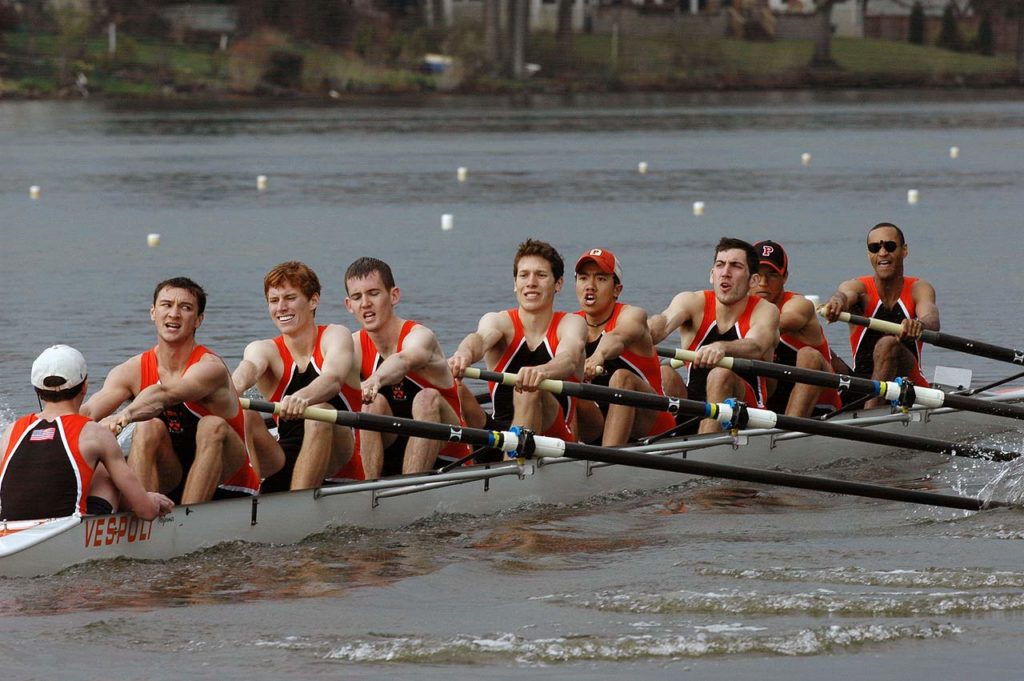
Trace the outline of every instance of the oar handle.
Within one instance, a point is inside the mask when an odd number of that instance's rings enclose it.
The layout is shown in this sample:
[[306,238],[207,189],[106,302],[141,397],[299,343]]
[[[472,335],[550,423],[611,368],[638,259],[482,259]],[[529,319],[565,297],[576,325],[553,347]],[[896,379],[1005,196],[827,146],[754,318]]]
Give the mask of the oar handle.
[[[464,372],[465,377],[473,379],[485,380],[507,386],[516,386],[517,374],[505,372],[497,372],[481,369],[474,367],[467,367]],[[539,385],[539,389],[556,394],[561,394],[564,389],[564,384],[562,380],[548,379],[543,379]]]
[[[891,335],[900,335],[903,327],[899,324],[875,318],[871,318],[853,314],[846,312],[841,312],[838,316],[837,321],[843,322],[859,326],[863,326],[880,333]],[[822,308],[819,308],[820,315]]]
[[[657,355],[674,360],[672,368],[678,368],[689,362],[694,362],[697,352],[678,348],[674,348],[656,347]],[[716,363],[716,366],[727,369],[733,369],[734,361],[732,357],[724,357]]]

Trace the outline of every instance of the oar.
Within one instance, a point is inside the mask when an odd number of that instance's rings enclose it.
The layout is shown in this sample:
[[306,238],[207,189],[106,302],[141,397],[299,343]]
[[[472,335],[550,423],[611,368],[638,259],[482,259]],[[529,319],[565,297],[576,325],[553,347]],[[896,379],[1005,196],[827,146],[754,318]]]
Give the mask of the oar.
[[[477,446],[491,447],[523,457],[566,457],[700,476],[774,485],[973,511],[991,507],[1010,506],[1006,502],[981,500],[977,498],[917,491],[858,482],[847,481],[704,462],[568,442],[555,438],[529,434],[517,428],[509,431],[489,431],[372,414],[310,407],[305,410],[303,418],[351,427],[440,440],[462,442]],[[243,408],[269,413],[278,413],[279,403],[243,399],[241,401]]]
[[[925,329],[920,336],[921,340],[935,346],[1001,361],[1020,365],[1024,365],[1024,352],[1015,349],[998,346],[985,342]],[[838,315],[838,321],[865,327],[884,334],[897,335],[901,334],[901,326],[895,323],[843,312]]]
[[[757,360],[725,357],[716,364],[720,367],[790,382],[798,382],[835,389],[840,392],[847,391],[881,397],[904,407],[916,405],[931,408],[945,406],[962,410],[1024,420],[1024,406],[952,394],[925,386],[917,386],[901,380],[891,381],[881,381],[800,368]],[[673,364],[693,361],[697,353],[688,350],[657,347],[658,356],[673,358]]]
[[[585,399],[612,403],[658,411],[696,415],[717,420],[726,428],[776,428],[888,446],[951,454],[957,456],[1005,461],[1017,458],[1020,454],[977,445],[960,445],[932,438],[891,433],[806,418],[781,415],[769,410],[740,406],[734,403],[708,403],[680,398],[574,382],[547,379],[540,382],[540,389],[557,394],[571,395]],[[471,367],[466,369],[465,376],[515,386],[516,374],[492,372]]]

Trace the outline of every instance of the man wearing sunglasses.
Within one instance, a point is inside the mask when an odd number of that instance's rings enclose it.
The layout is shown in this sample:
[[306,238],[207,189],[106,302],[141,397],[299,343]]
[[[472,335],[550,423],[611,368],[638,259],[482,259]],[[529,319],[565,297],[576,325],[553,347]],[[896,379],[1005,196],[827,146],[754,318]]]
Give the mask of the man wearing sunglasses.
[[[835,321],[841,312],[846,311],[901,324],[899,337],[887,335],[859,326],[851,326],[850,340],[855,362],[854,375],[880,380],[890,380],[898,376],[908,377],[917,385],[929,385],[920,370],[921,346],[920,335],[924,329],[938,331],[940,324],[934,289],[929,283],[918,278],[904,276],[904,262],[908,251],[903,232],[895,225],[885,222],[874,225],[867,237],[868,258],[875,274],[845,281],[823,307],[822,313],[829,322]],[[878,406],[884,401],[877,397],[867,406]]]

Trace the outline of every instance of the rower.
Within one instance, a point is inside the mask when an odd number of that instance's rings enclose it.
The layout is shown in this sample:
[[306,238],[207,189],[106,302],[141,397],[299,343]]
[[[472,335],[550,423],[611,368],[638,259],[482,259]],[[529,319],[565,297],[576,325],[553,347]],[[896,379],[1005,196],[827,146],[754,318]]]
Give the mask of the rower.
[[513,262],[514,285],[518,306],[507,310],[487,313],[480,319],[477,330],[464,338],[448,361],[454,375],[460,379],[467,368],[483,358],[491,371],[518,373],[515,388],[494,383],[488,384],[492,400],[494,427],[504,429],[513,424],[547,435],[574,441],[575,399],[564,395],[555,396],[537,388],[544,379],[578,380],[582,374],[587,325],[581,317],[554,310],[554,298],[563,286],[564,261],[555,248],[544,241],[528,239],[519,245]]
[[[162,491],[175,500],[188,504],[210,500],[216,494],[223,496],[256,495],[260,480],[251,463],[245,441],[244,418],[228,369],[221,358],[196,342],[195,334],[203,321],[207,294],[198,284],[184,276],[162,281],[155,288],[150,312],[157,334],[157,346],[135,356],[110,371],[101,390],[82,407],[83,414],[99,421],[116,434],[130,423],[137,423],[127,461],[149,491]],[[129,398],[131,402],[117,414],[112,413]]]
[[[882,381],[907,376],[915,385],[926,386],[930,385],[919,368],[922,352],[921,334],[924,329],[939,331],[940,323],[934,287],[922,279],[904,276],[904,262],[909,251],[902,229],[891,223],[883,222],[871,228],[867,236],[868,259],[874,274],[845,281],[822,307],[821,312],[829,322],[835,321],[841,312],[851,312],[900,324],[901,331],[898,336],[887,335],[859,326],[850,326],[850,339],[854,360],[853,375]],[[885,401],[876,397],[867,406],[880,406]]]
[[[774,362],[800,368],[833,372],[832,354],[818,319],[812,302],[800,294],[784,290],[789,274],[788,256],[782,245],[774,241],[766,240],[753,245],[759,257],[758,281],[752,288],[752,293],[776,305],[780,311],[779,329],[780,337],[774,353]],[[808,384],[769,380],[770,396],[766,404],[767,409],[792,416],[811,416],[815,411],[826,413],[840,408],[842,404],[837,391]]]
[[[749,406],[763,407],[766,397],[766,380],[756,376],[737,373],[715,365],[725,356],[770,361],[779,338],[779,309],[760,297],[749,295],[751,286],[757,281],[758,255],[749,242],[724,236],[716,246],[714,263],[710,274],[711,290],[678,293],[663,313],[653,316],[648,320],[653,342],[658,343],[679,328],[682,347],[697,353],[689,369],[685,395],[692,399],[710,402],[721,402],[730,398],[739,399]],[[702,419],[699,429],[701,433],[718,432],[721,428],[716,419]],[[678,384],[678,375],[669,367],[663,367],[663,384],[667,389],[672,378]]]
[[[402,298],[389,264],[375,258],[363,257],[351,263],[345,273],[346,307],[362,328],[353,335],[355,359],[359,372],[363,411],[381,415],[391,415],[429,422],[464,426],[458,387],[434,332],[420,323],[402,318],[395,313],[395,307]],[[360,434],[360,450],[367,479],[374,479],[384,475],[420,473],[431,470],[439,456],[447,460],[460,459],[469,453],[468,445],[456,443],[444,444],[436,440],[363,430]]]
[[240,395],[254,385],[272,400],[281,402],[281,413],[277,423],[277,443],[271,436],[262,418],[252,412],[246,413],[246,424],[264,475],[263,492],[316,488],[328,477],[342,479],[363,479],[363,469],[355,444],[355,434],[351,428],[302,419],[305,409],[310,406],[329,406],[334,409],[359,411],[361,403],[358,385],[358,371],[349,329],[337,324],[317,325],[315,315],[320,303],[321,285],[316,273],[303,262],[289,261],[275,266],[264,278],[264,291],[271,319],[280,332],[278,337],[250,342],[232,376],[235,389]]
[[[577,314],[583,317],[587,325],[586,357],[583,376],[585,381],[609,387],[663,395],[660,364],[647,324],[647,312],[642,308],[617,302],[623,288],[621,264],[609,249],[595,248],[584,253],[575,264],[575,284],[577,298],[581,308]],[[616,446],[645,436],[663,433],[675,427],[675,419],[670,413],[633,408],[623,405],[580,400],[577,405],[579,434],[582,442],[600,441],[603,446]]]
[[112,433],[78,412],[88,390],[86,361],[79,351],[66,345],[55,345],[43,351],[32,364],[31,381],[41,405],[41,412],[25,415],[7,428],[0,440],[0,453],[4,454],[0,468],[0,521],[11,521],[93,514],[113,513],[120,499],[140,517],[149,521],[173,510],[173,502],[162,494],[147,491],[126,463],[121,449]]

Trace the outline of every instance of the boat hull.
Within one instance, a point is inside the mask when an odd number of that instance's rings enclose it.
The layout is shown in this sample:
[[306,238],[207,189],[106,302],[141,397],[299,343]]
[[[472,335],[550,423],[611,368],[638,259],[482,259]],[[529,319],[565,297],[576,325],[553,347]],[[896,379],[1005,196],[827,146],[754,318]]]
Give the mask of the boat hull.
[[[354,482],[317,490],[278,493],[181,506],[163,518],[146,522],[129,513],[56,519],[0,536],[0,576],[47,575],[86,561],[118,558],[161,560],[231,541],[277,544],[293,543],[331,527],[397,528],[436,514],[490,514],[533,504],[570,503],[596,495],[629,490],[657,490],[688,480],[691,476],[624,466],[599,464],[567,459],[543,459],[465,468],[448,474],[413,476],[369,482]],[[877,457],[893,451],[890,447],[821,437],[769,431],[743,431],[736,436],[695,436],[637,449],[703,461],[765,469],[776,468],[798,471],[825,465],[836,460]],[[1018,429],[1015,421],[986,415],[942,409],[895,414],[865,412],[839,422],[887,431],[954,441]],[[1024,392],[1008,394],[1005,399],[1024,400]]]

